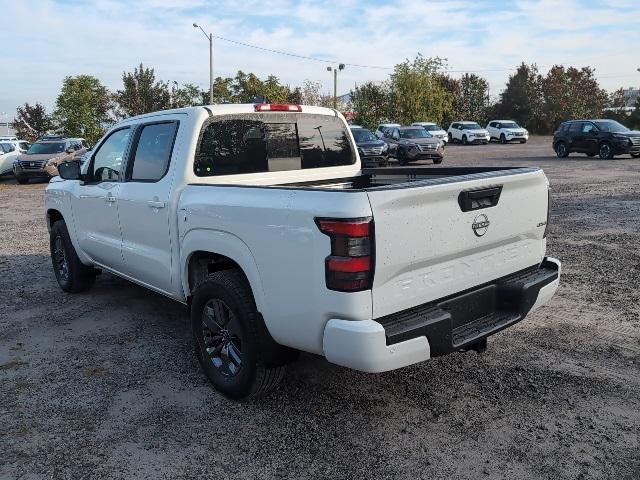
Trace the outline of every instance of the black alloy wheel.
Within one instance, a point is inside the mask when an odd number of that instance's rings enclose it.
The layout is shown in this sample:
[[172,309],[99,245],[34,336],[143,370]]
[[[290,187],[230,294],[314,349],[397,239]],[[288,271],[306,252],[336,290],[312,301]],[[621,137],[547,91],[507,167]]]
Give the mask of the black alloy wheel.
[[242,355],[243,337],[235,314],[222,299],[211,299],[205,305],[202,316],[202,328],[204,344],[204,348],[212,365],[222,375],[226,377],[232,377],[238,374],[242,367]]
[[608,142],[604,142],[600,145],[599,152],[599,158],[604,160],[608,160],[613,158],[613,150],[611,146]]

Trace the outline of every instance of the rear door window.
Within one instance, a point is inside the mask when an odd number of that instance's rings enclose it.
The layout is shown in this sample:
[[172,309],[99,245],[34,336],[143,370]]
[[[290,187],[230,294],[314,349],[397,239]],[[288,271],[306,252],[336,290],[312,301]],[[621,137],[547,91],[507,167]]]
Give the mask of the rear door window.
[[569,128],[569,132],[575,134],[580,133],[582,128],[582,122],[575,122],[571,123]]
[[238,117],[218,117],[204,127],[194,161],[194,173],[198,176],[214,176],[298,170],[303,169],[351,165],[355,160],[345,125],[336,117],[324,115],[284,114],[271,114],[257,113]]
[[176,134],[178,122],[164,122],[162,123],[148,124],[141,127],[136,136],[135,145],[132,149],[134,153],[127,168],[127,178],[133,181],[141,181],[154,182],[160,180],[165,174],[168,168]]

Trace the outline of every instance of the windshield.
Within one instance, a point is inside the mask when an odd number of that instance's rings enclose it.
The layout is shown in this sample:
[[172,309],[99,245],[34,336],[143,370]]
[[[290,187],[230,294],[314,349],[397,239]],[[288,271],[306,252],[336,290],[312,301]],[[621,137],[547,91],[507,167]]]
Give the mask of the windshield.
[[435,131],[442,130],[442,128],[438,125],[423,125],[423,128],[427,131]]
[[377,137],[370,131],[367,129],[361,128],[359,129],[353,129],[351,130],[355,140],[358,143],[377,141]]
[[594,122],[598,128],[602,131],[607,132],[626,132],[630,131],[630,129],[616,121],[610,120],[605,121],[598,121]]
[[516,129],[521,127],[517,124],[518,123],[513,122],[501,122],[500,124],[500,128],[507,128]]
[[432,136],[422,128],[414,128],[410,129],[400,130],[400,137],[408,139],[417,138],[428,138]]
[[65,148],[65,142],[54,142],[52,143],[36,143],[32,145],[27,152],[27,154],[51,154],[60,153],[64,152]]
[[462,125],[463,129],[470,130],[479,130],[483,128],[478,124],[476,123],[465,123],[463,124]]

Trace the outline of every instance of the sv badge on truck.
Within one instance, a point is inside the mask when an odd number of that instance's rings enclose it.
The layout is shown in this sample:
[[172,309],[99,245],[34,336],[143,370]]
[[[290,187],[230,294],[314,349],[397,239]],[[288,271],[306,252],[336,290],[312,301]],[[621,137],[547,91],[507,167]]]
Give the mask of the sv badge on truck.
[[484,214],[480,214],[476,216],[472,224],[472,228],[476,236],[480,237],[484,235],[487,231],[490,224],[488,217]]

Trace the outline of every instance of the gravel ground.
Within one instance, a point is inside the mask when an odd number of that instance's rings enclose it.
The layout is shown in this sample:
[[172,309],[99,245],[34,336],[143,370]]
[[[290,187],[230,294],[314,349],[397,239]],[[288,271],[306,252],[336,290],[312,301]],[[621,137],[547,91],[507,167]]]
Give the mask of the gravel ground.
[[575,155],[561,161],[552,156],[549,138],[534,138],[527,145],[449,146],[444,165],[542,165],[552,183],[552,212],[548,253],[564,261],[561,289],[551,303],[514,327],[490,338],[488,352],[456,354],[385,374],[364,374],[332,365],[319,357],[304,354],[290,369],[284,386],[267,397],[244,403],[227,402],[207,384],[194,356],[183,306],[105,273],[89,294],[65,295],[58,288],[51,269],[42,210],[43,184],[20,186],[9,180],[0,180],[0,288],[4,305],[0,312],[0,479],[157,478],[447,478],[640,479],[640,231],[640,161],[628,157],[606,162]]

